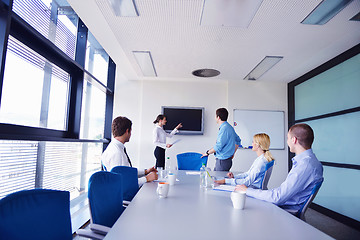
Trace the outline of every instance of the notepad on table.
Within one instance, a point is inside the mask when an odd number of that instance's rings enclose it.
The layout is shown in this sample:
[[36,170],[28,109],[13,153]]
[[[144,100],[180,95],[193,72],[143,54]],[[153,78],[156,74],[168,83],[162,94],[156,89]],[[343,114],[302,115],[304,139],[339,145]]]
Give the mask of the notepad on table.
[[216,186],[212,189],[214,190],[221,191],[232,192],[234,191],[236,186],[230,185],[219,185],[217,186]]

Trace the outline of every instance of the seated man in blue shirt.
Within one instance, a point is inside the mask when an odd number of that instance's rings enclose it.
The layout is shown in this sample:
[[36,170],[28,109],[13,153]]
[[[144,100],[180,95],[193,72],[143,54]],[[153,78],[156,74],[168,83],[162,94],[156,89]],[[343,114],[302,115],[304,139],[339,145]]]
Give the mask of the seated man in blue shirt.
[[280,186],[280,187],[269,190],[263,190],[248,188],[244,185],[238,185],[235,190],[238,191],[246,191],[246,195],[255,198],[273,203],[285,209],[288,209],[292,212],[300,210],[301,204],[305,202],[307,198],[311,195],[312,190],[316,184],[323,180],[323,167],[316,157],[311,148],[314,138],[314,134],[312,128],[306,124],[296,124],[290,128],[287,137],[287,143],[291,151],[297,155],[292,160],[292,167],[286,179]]
[[232,165],[232,160],[237,149],[240,144],[240,138],[236,133],[233,127],[227,122],[228,114],[228,110],[224,108],[220,108],[216,110],[216,121],[220,126],[215,146],[209,150],[207,150],[203,157],[215,153],[216,159],[216,163],[214,171],[229,171]]

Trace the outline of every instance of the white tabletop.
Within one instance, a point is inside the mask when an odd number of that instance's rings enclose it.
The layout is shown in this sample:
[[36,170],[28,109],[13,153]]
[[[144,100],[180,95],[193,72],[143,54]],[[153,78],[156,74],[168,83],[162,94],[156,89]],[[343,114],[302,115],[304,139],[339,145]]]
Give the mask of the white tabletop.
[[157,183],[145,183],[130,204],[117,221],[104,239],[108,240],[123,239],[127,240],[162,239],[180,240],[193,239],[287,239],[330,239],[332,238],[315,228],[274,205],[266,202],[247,197],[244,210],[233,209],[229,192],[224,192],[212,190],[204,190],[199,187],[199,175],[187,175],[185,171],[179,171],[177,176],[178,180],[174,186],[170,186],[168,198],[158,199],[156,193]]

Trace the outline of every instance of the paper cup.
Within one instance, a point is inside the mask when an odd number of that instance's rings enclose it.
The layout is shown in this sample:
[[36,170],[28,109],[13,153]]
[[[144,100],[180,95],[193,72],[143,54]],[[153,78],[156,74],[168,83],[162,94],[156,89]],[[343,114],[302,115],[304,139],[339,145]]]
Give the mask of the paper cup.
[[244,209],[245,205],[246,196],[246,192],[238,191],[234,191],[232,192],[231,193],[231,198],[233,205],[234,208],[237,209]]
[[156,191],[159,198],[166,198],[168,194],[169,188],[169,183],[165,182],[160,182],[159,181],[158,186]]
[[168,182],[170,185],[174,185],[176,181],[176,175],[172,173],[171,172],[168,176]]

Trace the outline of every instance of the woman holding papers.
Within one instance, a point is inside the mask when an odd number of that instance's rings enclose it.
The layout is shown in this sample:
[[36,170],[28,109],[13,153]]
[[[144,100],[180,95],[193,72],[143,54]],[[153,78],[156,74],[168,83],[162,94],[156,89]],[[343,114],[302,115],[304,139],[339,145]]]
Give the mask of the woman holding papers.
[[228,175],[229,179],[224,179],[215,181],[216,183],[221,184],[225,184],[238,185],[243,184],[247,186],[251,186],[253,188],[261,188],[261,181],[264,176],[266,169],[266,164],[274,160],[272,155],[269,150],[270,142],[270,138],[266,133],[262,133],[254,135],[252,145],[252,151],[256,152],[257,157],[248,171],[240,174],[234,177],[233,173],[229,171]]
[[170,138],[178,132],[178,129],[182,127],[182,123],[179,123],[176,127],[170,134],[165,132],[164,128],[162,127],[166,124],[167,120],[165,115],[158,115],[156,119],[153,123],[155,124],[155,127],[153,131],[153,141],[156,147],[154,151],[154,153],[156,160],[156,168],[161,167],[165,168],[165,148],[169,148],[173,145],[171,144],[166,144],[166,137]]

